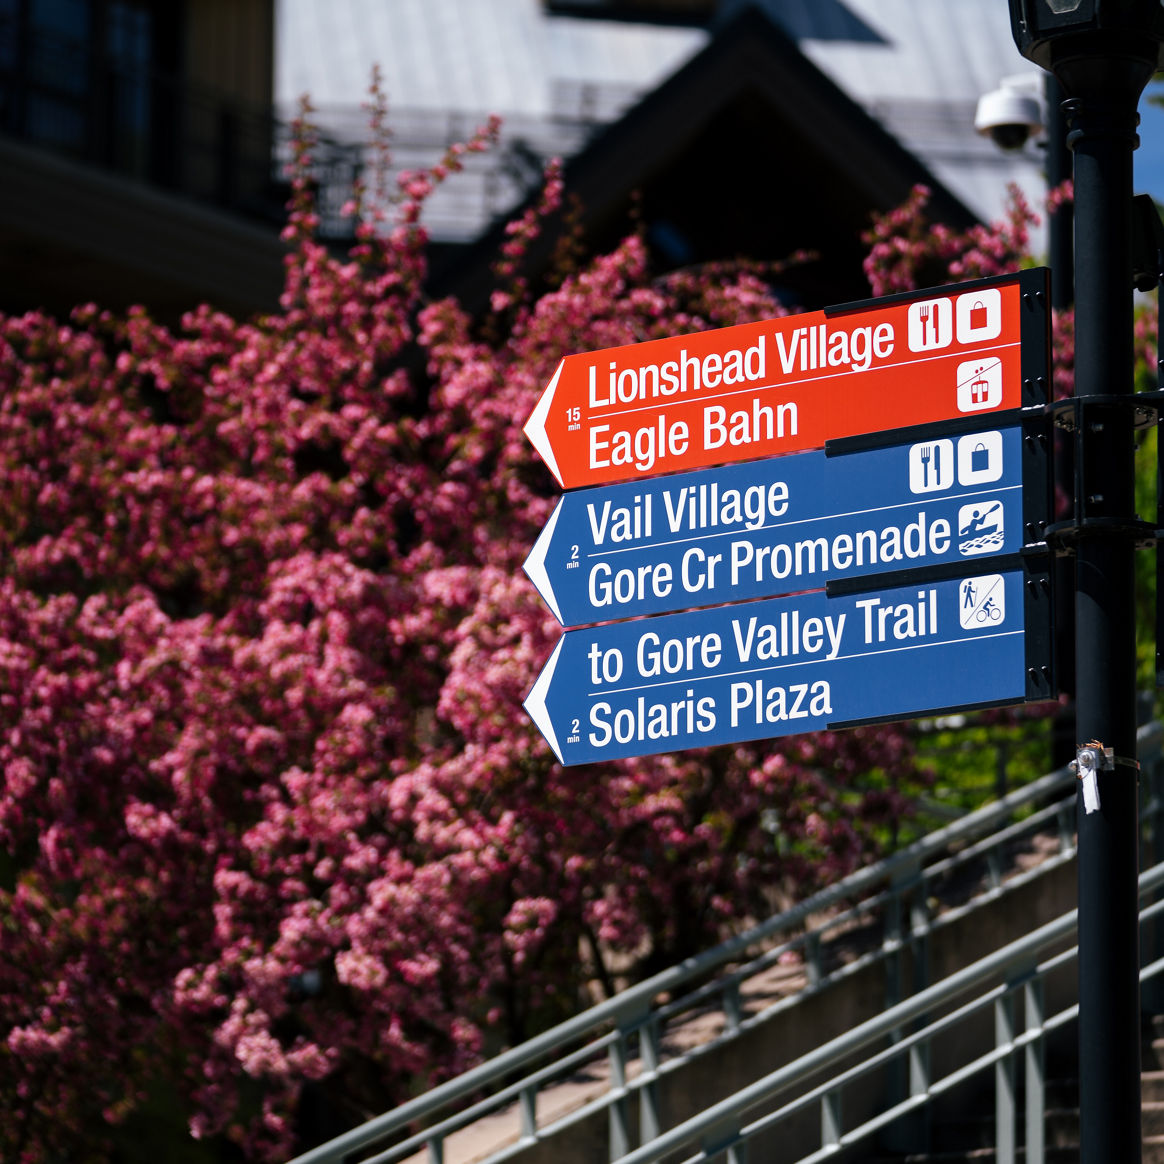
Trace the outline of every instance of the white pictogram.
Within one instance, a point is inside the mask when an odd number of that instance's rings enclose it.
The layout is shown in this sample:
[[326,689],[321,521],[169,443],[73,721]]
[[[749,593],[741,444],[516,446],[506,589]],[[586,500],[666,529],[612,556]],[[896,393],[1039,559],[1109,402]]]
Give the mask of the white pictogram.
[[958,365],[956,376],[958,409],[962,412],[970,412],[998,407],[1002,401],[1002,366],[1000,358],[988,357],[964,362]]
[[1002,332],[1002,306],[1001,293],[998,288],[988,288],[958,295],[955,306],[957,341],[963,344],[979,343],[997,338]]
[[954,445],[951,439],[937,439],[912,445],[909,454],[909,486],[912,493],[927,493],[947,489],[955,483],[956,470]]
[[958,551],[964,556],[998,552],[1002,549],[1004,541],[1004,517],[1001,499],[994,498],[961,506],[958,515]]
[[959,616],[961,628],[972,630],[987,630],[999,628],[1005,619],[1005,603],[1004,582],[1000,573],[963,579],[959,585]]
[[988,431],[960,437],[957,443],[957,470],[959,483],[964,486],[986,484],[999,480],[1002,476],[1004,466],[1002,436],[1001,431]]
[[914,303],[908,308],[908,344],[911,351],[922,351],[948,347],[953,340],[953,305],[948,296]]

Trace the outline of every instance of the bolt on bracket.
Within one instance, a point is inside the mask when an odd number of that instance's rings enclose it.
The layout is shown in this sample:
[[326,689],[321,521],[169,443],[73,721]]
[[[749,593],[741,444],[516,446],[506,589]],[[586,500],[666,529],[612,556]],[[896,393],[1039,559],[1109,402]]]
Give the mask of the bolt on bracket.
[[1126,757],[1115,757],[1113,748],[1104,746],[1100,741],[1092,740],[1077,749],[1076,759],[1070,762],[1069,768],[1082,781],[1085,815],[1100,810],[1100,798],[1098,784],[1098,772],[1114,770],[1117,765],[1130,767],[1137,771],[1141,767],[1137,760]]

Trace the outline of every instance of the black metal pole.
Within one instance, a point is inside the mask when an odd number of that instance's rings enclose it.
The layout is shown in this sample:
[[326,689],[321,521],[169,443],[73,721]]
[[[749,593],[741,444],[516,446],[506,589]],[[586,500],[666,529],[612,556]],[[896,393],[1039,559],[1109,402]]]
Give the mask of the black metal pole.
[[1140,1045],[1138,911],[1138,794],[1136,770],[1134,547],[1128,528],[1134,519],[1133,418],[1128,398],[1133,388],[1132,155],[1138,142],[1136,105],[1146,77],[1137,85],[1129,75],[1142,73],[1120,60],[1101,62],[1078,78],[1066,107],[1074,156],[1076,325],[1075,390],[1079,403],[1076,455],[1076,718],[1079,744],[1095,741],[1112,752],[1113,766],[1098,771],[1099,809],[1086,812],[1081,788],[1078,811],[1079,993],[1081,1164],[1122,1164],[1141,1160]]
[[[1060,693],[1067,697],[1054,716],[1051,727],[1051,763],[1054,768],[1062,767],[1075,757],[1077,742],[1074,705],[1075,653],[1074,602],[1057,601],[1054,609],[1056,665]],[[1070,311],[1075,305],[1074,218],[1073,201],[1069,201],[1048,212],[1048,253],[1051,271],[1051,307],[1058,312]],[[1064,97],[1061,85],[1053,74],[1046,73],[1044,90],[1047,114],[1046,174],[1048,190],[1055,193],[1072,175],[1071,153],[1067,143],[1068,126],[1063,106]],[[1065,522],[1071,515],[1067,508],[1072,502],[1074,471],[1074,447],[1072,434],[1056,428],[1053,440],[1054,519]],[[1055,593],[1059,595],[1074,594],[1074,558],[1056,557],[1052,565]]]
[[[1073,207],[1071,201],[1048,213],[1048,250],[1051,273],[1051,307],[1059,311],[1071,309],[1075,303],[1073,236]],[[1067,123],[1062,105],[1064,97],[1061,86],[1052,73],[1045,76],[1044,86],[1047,132],[1046,161],[1046,178],[1049,191],[1055,191],[1072,176],[1071,155],[1067,145]]]

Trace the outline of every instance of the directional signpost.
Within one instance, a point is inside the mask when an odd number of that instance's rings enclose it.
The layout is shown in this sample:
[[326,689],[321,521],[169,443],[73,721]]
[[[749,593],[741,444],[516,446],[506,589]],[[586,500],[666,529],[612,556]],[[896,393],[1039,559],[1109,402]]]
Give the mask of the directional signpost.
[[1045,446],[1024,440],[1021,426],[1014,424],[835,456],[817,451],[569,493],[561,499],[525,564],[526,571],[561,623],[569,626],[783,594],[818,587],[833,579],[880,574],[1018,551],[1025,542],[1024,510],[1034,483],[1046,480]]
[[584,763],[1052,697],[1050,586],[1040,532],[1048,517],[1046,390],[1050,349],[1045,270],[563,359],[525,428],[528,436],[564,487],[591,486],[563,496],[527,560],[526,571],[563,626],[584,628],[565,632],[526,701],[526,709],[564,764]]
[[1031,693],[1023,571],[1011,569],[833,598],[822,592],[566,631],[526,701],[526,708],[563,763],[574,764],[757,739],[953,709],[1022,701]]
[[1024,383],[1032,379],[1022,365],[1024,324],[1030,336],[1047,313],[1033,301],[1042,292],[1045,274],[1030,270],[1008,278],[905,297],[670,338],[563,358],[526,426],[526,435],[565,489],[820,448],[831,439],[1016,408],[1024,403]]

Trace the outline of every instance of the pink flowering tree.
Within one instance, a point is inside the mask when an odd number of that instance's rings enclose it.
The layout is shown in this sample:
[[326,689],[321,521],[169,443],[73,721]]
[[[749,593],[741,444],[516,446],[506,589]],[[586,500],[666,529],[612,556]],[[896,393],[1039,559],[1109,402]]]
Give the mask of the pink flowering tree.
[[[710,943],[784,898],[834,880],[874,855],[921,781],[907,732],[891,725],[583,768],[560,768],[520,707],[560,630],[520,570],[555,496],[520,429],[561,355],[779,314],[761,272],[741,266],[656,278],[637,236],[534,293],[521,269],[525,247],[562,200],[561,175],[551,170],[541,205],[511,227],[489,317],[472,320],[456,302],[425,300],[424,198],[497,132],[492,124],[429,171],[404,177],[390,213],[382,190],[355,191],[362,226],[351,254],[336,259],[314,238],[309,129],[301,131],[288,228],[286,287],[278,313],[241,321],[201,307],[171,330],[138,309],[121,318],[85,305],[63,323],[37,313],[0,319],[0,983],[0,1158],[20,1164],[62,1159],[131,1159],[154,1118],[175,1121],[217,1159],[282,1160],[295,1144],[297,1104],[308,1088],[341,1125],[378,1111],[579,1006],[585,988],[614,989],[614,960],[640,974]],[[922,194],[872,229],[869,271],[874,291],[897,289],[937,265],[945,278],[1010,269],[1023,249],[1020,220],[964,236],[921,231]]]

